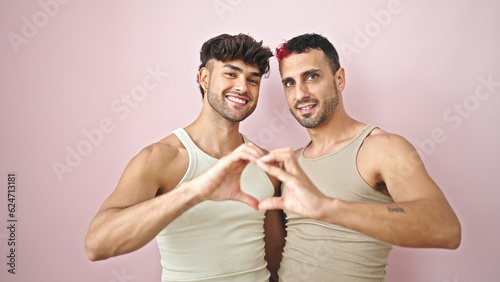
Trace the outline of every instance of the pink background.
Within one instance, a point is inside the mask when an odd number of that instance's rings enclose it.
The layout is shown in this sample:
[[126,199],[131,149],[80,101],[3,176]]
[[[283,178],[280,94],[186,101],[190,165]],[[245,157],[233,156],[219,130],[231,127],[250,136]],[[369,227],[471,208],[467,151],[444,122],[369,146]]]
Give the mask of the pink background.
[[[83,242],[88,225],[101,204],[114,188],[126,164],[142,148],[194,120],[201,108],[201,100],[195,78],[199,61],[199,49],[204,41],[221,33],[248,33],[273,48],[284,40],[305,32],[318,32],[329,38],[340,52],[341,65],[346,69],[347,89],[343,92],[347,111],[360,121],[376,124],[385,130],[403,135],[419,149],[429,172],[442,189],[461,220],[463,231],[462,245],[456,251],[396,247],[390,256],[387,281],[500,281],[499,213],[500,129],[498,125],[500,100],[500,4],[496,1],[358,1],[254,1],[232,0],[188,1],[88,1],[68,0],[13,1],[1,0],[0,5],[0,89],[1,95],[0,184],[0,250],[0,281],[159,281],[161,269],[155,240],[138,252],[91,264],[85,256]],[[301,147],[308,141],[308,136],[287,111],[276,61],[272,58],[270,77],[262,82],[259,105],[255,113],[242,124],[242,131],[263,147],[270,149],[286,146]],[[9,172],[17,172],[16,209],[16,275],[7,273],[8,240],[7,176]],[[68,169],[57,176],[53,164]],[[67,157],[72,150],[81,155]],[[149,73],[157,71],[156,79]],[[128,103],[121,97],[131,97]]]

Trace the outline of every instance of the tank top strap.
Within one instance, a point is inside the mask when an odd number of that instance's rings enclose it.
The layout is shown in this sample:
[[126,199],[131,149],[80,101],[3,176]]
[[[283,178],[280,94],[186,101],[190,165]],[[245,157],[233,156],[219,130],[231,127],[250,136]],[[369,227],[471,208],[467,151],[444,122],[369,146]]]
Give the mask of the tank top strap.
[[377,126],[371,124],[367,124],[361,131],[362,132],[358,133],[356,137],[352,140],[351,147],[357,152],[361,146],[365,139]]
[[193,153],[196,147],[189,135],[187,133],[183,128],[179,128],[175,130],[172,133],[176,135],[178,139],[179,139],[190,155],[192,151]]
[[182,128],[180,128],[172,132],[176,135],[187,150],[189,154],[190,159],[192,158],[196,158],[196,159],[205,161],[209,163],[213,164],[219,160],[211,156],[206,153],[196,145],[187,132]]
[[[195,166],[196,162],[203,161],[211,164],[215,164],[219,160],[209,155],[199,148],[194,142],[184,128],[179,128],[171,132],[176,135],[188,152],[190,161],[190,165],[193,160]],[[252,142],[243,134],[241,134],[244,143]]]
[[183,128],[178,128],[172,132],[180,141],[186,149],[188,153],[188,167],[186,173],[176,186],[176,188],[184,181],[192,178],[196,170],[198,164],[198,160],[196,152],[197,147],[196,146],[190,137],[187,133]]
[[244,144],[245,143],[248,143],[252,141],[248,139],[244,134],[240,133],[243,139]]
[[[378,127],[371,124],[367,124],[363,129],[342,148],[337,151],[332,153],[326,156],[332,155],[339,154],[337,153],[344,152],[344,153],[347,151],[352,153],[353,152],[356,154],[364,140],[371,132],[374,129]],[[306,148],[310,145],[312,141],[310,141],[307,145],[302,148],[299,157],[299,159],[306,159],[303,155]]]

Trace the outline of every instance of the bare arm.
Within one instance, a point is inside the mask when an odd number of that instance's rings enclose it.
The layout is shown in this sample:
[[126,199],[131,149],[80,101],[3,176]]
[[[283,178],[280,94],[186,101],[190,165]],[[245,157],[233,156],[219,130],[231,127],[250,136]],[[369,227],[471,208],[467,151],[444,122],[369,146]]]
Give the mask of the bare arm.
[[[383,183],[396,204],[384,205],[374,205],[350,203],[337,201],[338,214],[345,214],[344,218],[338,218],[334,219],[344,226],[364,233],[383,241],[402,246],[413,247],[431,247],[455,249],[459,246],[461,239],[461,230],[459,221],[444,195],[438,186],[428,174],[421,159],[412,145],[402,137],[395,135],[385,133],[370,137],[370,142],[360,148],[358,160],[358,166],[362,175],[374,186],[378,183]],[[358,220],[352,218],[353,214]]]
[[[397,137],[381,140],[384,144],[373,143],[368,153],[369,156],[376,159],[376,173],[383,181],[396,204],[371,204],[353,203],[326,197],[315,187],[299,166],[291,149],[279,149],[272,152],[258,161],[259,166],[271,174],[277,177],[287,185],[286,194],[280,198],[271,198],[261,202],[258,208],[282,208],[307,217],[342,226],[358,231],[385,242],[401,246],[422,247],[456,248],[460,245],[461,236],[460,223],[441,191],[427,173],[420,158],[413,147],[405,139]],[[284,169],[271,165],[275,160],[284,163]],[[408,165],[411,159],[411,167],[403,172],[401,168]]]
[[88,256],[90,260],[100,260],[137,250],[149,242],[166,226],[186,210],[204,200],[236,200],[241,201],[255,208],[257,207],[257,200],[241,191],[239,183],[241,172],[249,161],[261,156],[262,154],[250,145],[244,145],[239,147],[229,155],[222,158],[211,168],[197,178],[182,183],[178,188],[159,196],[155,197],[158,190],[166,182],[164,172],[169,170],[161,169],[170,164],[175,163],[176,155],[165,152],[163,147],[144,150],[129,163],[116,189],[104,203],[91,224],[86,237],[85,243]]
[[[156,193],[164,183],[161,175],[164,167],[169,166],[169,162],[179,161],[176,151],[164,144],[155,144],[146,148],[129,162],[115,190],[102,205],[90,226],[85,241],[87,255],[91,261],[100,260],[130,252],[139,249],[153,239],[162,229],[183,212],[200,201],[190,182],[183,183],[186,189],[180,189],[155,197]],[[176,178],[174,174],[165,176]]]

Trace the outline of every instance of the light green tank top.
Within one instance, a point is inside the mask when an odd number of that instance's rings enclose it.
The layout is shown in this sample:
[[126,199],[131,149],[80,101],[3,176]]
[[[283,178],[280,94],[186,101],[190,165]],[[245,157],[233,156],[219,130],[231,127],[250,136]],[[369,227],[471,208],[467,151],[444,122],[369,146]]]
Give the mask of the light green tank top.
[[[188,210],[162,230],[156,237],[161,256],[162,272],[162,281],[268,281],[270,275],[266,267],[264,244],[264,231],[263,227],[264,211],[257,211],[243,203],[235,201],[204,201]],[[218,161],[214,158],[208,155],[196,146],[184,129],[178,129],[173,132],[179,139],[187,150],[189,155],[189,165],[186,173],[176,188],[184,181],[195,178]],[[242,190],[260,200],[272,196],[274,192],[273,185],[265,173],[253,164],[249,164],[243,172],[241,182]],[[243,136],[245,143],[248,140]]]
[[[301,217],[295,214],[287,212],[287,237],[280,269],[279,271],[280,281],[384,281],[388,256],[393,246],[377,240],[358,232],[339,226]],[[393,203],[392,198],[374,189],[364,181],[357,170],[356,159],[359,149],[367,135],[376,127],[368,125],[345,146],[336,152],[314,159],[305,158],[302,151],[298,159],[300,165],[320,191],[329,197],[341,199],[347,201],[365,203]]]

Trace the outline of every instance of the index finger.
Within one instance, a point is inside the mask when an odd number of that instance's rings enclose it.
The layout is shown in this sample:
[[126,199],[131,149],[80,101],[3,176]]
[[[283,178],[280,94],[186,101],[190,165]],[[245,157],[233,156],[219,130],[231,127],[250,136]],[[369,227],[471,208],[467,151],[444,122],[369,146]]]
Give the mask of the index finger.
[[241,159],[253,162],[257,162],[255,161],[266,153],[264,151],[254,144],[250,142],[251,143],[246,143],[241,145],[234,150],[229,156],[228,154],[228,158],[235,159]]
[[289,147],[285,147],[283,148],[279,148],[271,151],[266,155],[260,158],[262,161],[267,163],[276,162],[282,163],[291,158],[295,159],[294,153],[292,149]]

